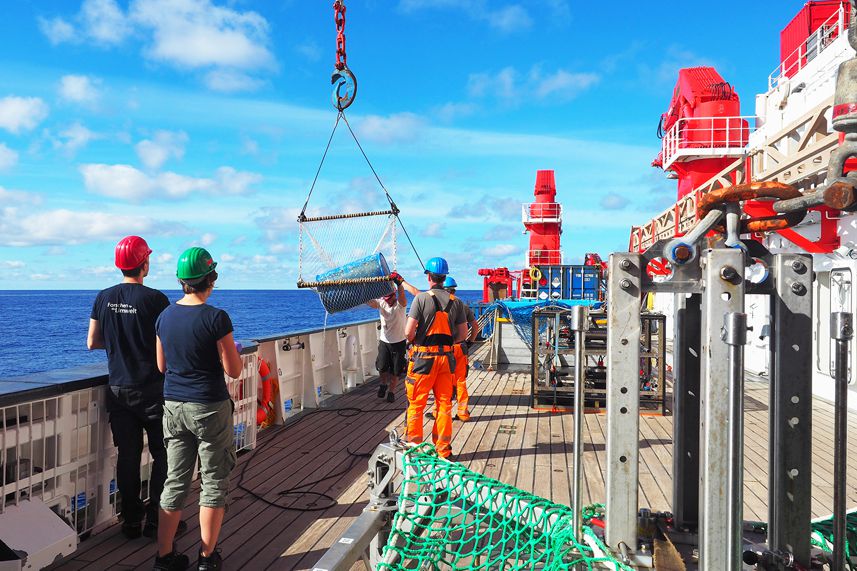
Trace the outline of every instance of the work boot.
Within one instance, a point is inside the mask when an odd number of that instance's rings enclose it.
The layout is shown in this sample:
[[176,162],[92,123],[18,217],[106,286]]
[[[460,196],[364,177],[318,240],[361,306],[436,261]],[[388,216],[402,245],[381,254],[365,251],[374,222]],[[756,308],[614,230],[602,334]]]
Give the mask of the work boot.
[[222,566],[222,557],[220,553],[220,549],[215,549],[209,557],[203,557],[201,550],[199,553],[197,571],[219,571]]
[[[157,538],[158,524],[157,516],[147,519],[143,527],[142,534],[147,537],[152,538]],[[180,520],[177,528],[176,535],[177,536],[183,535],[188,529],[188,525],[184,520]]]
[[189,565],[189,557],[174,550],[172,552],[163,557],[156,556],[153,571],[185,571]]
[[425,417],[427,418],[434,419],[435,417],[433,413],[434,412],[429,411],[425,413]]
[[466,422],[470,420],[470,415],[468,411],[466,411],[463,413],[459,412],[459,413],[455,415],[454,419],[462,422]]
[[377,394],[378,398],[384,398],[387,392],[387,386],[382,384],[380,385],[379,386],[378,392]]
[[388,391],[386,395],[386,399],[388,403],[393,403],[395,399],[395,393],[392,391]]

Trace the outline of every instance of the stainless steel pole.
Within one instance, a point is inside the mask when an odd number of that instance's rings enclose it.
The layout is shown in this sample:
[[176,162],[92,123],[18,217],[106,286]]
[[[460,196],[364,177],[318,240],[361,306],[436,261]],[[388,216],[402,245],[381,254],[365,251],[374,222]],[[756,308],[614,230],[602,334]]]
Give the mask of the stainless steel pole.
[[575,368],[573,458],[573,520],[574,536],[577,543],[581,543],[582,513],[582,467],[583,445],[583,418],[585,407],[585,360],[584,351],[586,332],[589,328],[588,307],[582,306],[573,306],[571,316],[571,329],[575,335]]
[[729,483],[728,494],[729,511],[727,522],[728,531],[727,546],[731,570],[739,571],[742,567],[743,521],[743,459],[744,455],[743,438],[744,348],[747,330],[747,317],[745,313],[737,312],[730,312],[724,315],[724,324],[722,332],[722,339],[728,346],[729,408],[728,420],[729,426],[729,438],[728,445],[729,453],[728,476]]
[[846,513],[847,453],[847,399],[849,375],[848,364],[849,345],[853,336],[852,314],[847,312],[833,312],[831,316],[831,336],[835,341],[833,367],[832,375],[835,381],[835,416],[834,439],[834,507],[833,556],[832,571],[845,571]]

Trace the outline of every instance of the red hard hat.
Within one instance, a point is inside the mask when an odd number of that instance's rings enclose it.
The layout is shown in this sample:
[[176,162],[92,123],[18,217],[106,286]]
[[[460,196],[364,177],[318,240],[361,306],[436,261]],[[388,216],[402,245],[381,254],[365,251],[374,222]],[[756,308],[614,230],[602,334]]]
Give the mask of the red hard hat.
[[115,266],[121,270],[132,270],[143,264],[152,251],[144,239],[138,236],[128,236],[119,241],[115,249]]

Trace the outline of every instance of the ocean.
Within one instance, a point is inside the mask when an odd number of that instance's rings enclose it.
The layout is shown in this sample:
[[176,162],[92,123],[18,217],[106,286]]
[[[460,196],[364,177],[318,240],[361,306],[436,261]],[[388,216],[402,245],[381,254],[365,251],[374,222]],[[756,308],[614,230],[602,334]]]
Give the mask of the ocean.
[[[104,350],[89,351],[85,345],[91,307],[98,291],[56,290],[52,291],[0,291],[0,379],[87,364],[106,362]],[[316,294],[307,290],[222,290],[216,289],[209,300],[210,304],[226,310],[232,318],[236,339],[251,339],[325,326],[325,312]],[[328,316],[327,322],[329,326],[377,317],[377,311],[364,307]],[[460,290],[457,294],[467,302],[481,301],[481,291]],[[180,290],[164,291],[172,302],[182,297]]]

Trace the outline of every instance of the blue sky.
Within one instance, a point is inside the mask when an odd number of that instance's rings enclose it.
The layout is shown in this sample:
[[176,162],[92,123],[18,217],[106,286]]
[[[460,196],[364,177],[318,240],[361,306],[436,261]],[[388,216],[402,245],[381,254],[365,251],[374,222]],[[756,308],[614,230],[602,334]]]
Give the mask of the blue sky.
[[[220,262],[221,288],[292,288],[296,279],[298,239],[294,219],[305,197],[336,115],[329,102],[335,43],[332,3],[326,0],[7,0],[0,26],[0,229],[0,289],[97,289],[118,281],[111,254],[116,240],[132,232],[146,237],[153,249],[151,286],[173,288],[176,255],[189,245],[205,245]],[[347,61],[359,80],[359,96],[347,114],[378,172],[401,209],[401,216],[423,258],[444,254],[461,286],[477,288],[479,266],[521,267],[528,237],[521,234],[520,203],[531,200],[536,169],[554,169],[565,216],[563,243],[566,261],[577,262],[589,250],[607,254],[627,247],[629,226],[643,222],[673,202],[675,185],[649,166],[660,146],[655,134],[659,114],[666,110],[679,67],[713,64],[742,97],[742,114],[753,115],[753,99],[779,61],[779,32],[804,3],[798,0],[725,1],[714,5],[685,2],[579,2],[564,0],[347,0]],[[376,204],[384,197],[345,131],[339,130],[310,205],[334,211],[345,204]],[[400,236],[398,265],[417,282],[415,259]]]

